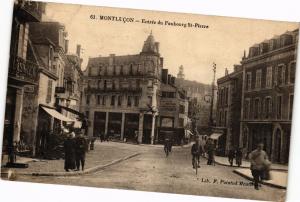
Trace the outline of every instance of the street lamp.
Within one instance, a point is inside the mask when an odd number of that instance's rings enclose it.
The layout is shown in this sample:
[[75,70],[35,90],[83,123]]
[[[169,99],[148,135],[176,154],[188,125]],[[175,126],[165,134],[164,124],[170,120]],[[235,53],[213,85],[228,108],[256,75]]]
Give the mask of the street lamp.
[[156,116],[158,111],[155,106],[153,106],[147,105],[149,109],[147,112],[151,112],[152,116],[152,120],[151,135],[151,144],[154,144],[155,134],[155,116]]

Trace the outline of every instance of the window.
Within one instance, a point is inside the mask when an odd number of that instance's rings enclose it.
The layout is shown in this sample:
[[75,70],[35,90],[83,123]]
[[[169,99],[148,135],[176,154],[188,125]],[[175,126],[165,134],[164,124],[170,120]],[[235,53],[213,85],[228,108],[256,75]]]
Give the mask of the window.
[[282,113],[282,96],[280,95],[281,96],[277,96],[277,119],[281,119]]
[[248,98],[246,101],[245,99],[244,110],[244,117],[245,119],[249,119],[250,117],[250,101]]
[[113,68],[113,75],[116,75],[116,65],[114,65]]
[[138,107],[139,105],[139,97],[137,96],[135,96],[134,102],[134,106]]
[[179,127],[184,127],[184,118],[179,118]]
[[27,53],[28,36],[28,30],[29,26],[28,23],[24,23],[26,24],[20,24],[19,31],[18,48],[18,56],[24,59],[26,59]]
[[292,62],[289,67],[289,83],[293,84],[295,81],[295,72],[296,74],[295,69],[296,63],[294,62]]
[[228,105],[228,88],[225,88],[225,105]]
[[101,96],[99,95],[97,95],[97,104],[100,105],[101,103]]
[[272,66],[268,66],[270,67],[267,67],[266,80],[266,86],[267,88],[271,88],[272,86]]
[[124,71],[123,73],[123,65],[121,65],[120,68],[120,75],[123,75]]
[[272,109],[272,102],[271,97],[266,97],[268,98],[265,98],[264,110],[265,114],[265,118],[269,118],[271,117]]
[[261,82],[262,70],[257,70],[256,73],[256,80],[255,87],[256,89],[260,89],[261,87]]
[[130,107],[132,106],[131,97],[132,96],[128,96],[127,99],[127,106]]
[[115,81],[112,81],[112,89],[115,90]]
[[52,85],[53,81],[52,80],[48,80],[48,86],[47,91],[46,102],[49,103],[51,102],[52,94]]
[[293,102],[294,96],[292,93],[289,97],[289,120],[292,120],[293,108]]
[[222,111],[220,111],[219,116],[219,126],[222,126]]
[[106,105],[106,96],[102,96],[102,105]]
[[48,65],[49,69],[52,69],[53,64],[52,63],[53,59],[54,61],[54,56],[53,49],[50,45],[49,52],[48,61]]
[[114,106],[115,104],[115,96],[113,96],[115,95],[111,96],[111,106]]
[[90,103],[90,95],[87,95],[86,98],[86,104],[89,105]]
[[283,73],[285,73],[284,69],[283,71],[284,66],[282,65],[281,65],[277,66],[276,76],[277,76],[276,82],[277,80],[277,85],[282,85],[284,80]]
[[251,72],[247,72],[246,77],[246,90],[251,90],[251,83],[252,77]]
[[108,89],[107,88],[107,80],[104,80],[104,90]]
[[118,106],[121,106],[122,104],[122,96],[120,96],[122,95],[118,96]]
[[227,126],[227,111],[224,111],[224,126]]
[[260,102],[259,98],[256,98],[254,101],[254,119],[257,119],[259,117],[260,111]]
[[133,66],[134,65],[130,64],[130,68],[129,73],[131,75],[133,75]]
[[138,78],[136,81],[136,86],[138,90],[140,87],[140,80]]
[[179,105],[179,113],[184,114],[185,112],[185,106],[183,105]]

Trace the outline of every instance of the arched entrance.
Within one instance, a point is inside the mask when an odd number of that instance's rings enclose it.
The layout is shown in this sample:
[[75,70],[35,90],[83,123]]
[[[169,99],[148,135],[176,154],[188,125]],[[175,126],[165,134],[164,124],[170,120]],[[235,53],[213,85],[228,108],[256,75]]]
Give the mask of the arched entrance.
[[273,157],[275,162],[280,162],[281,148],[282,136],[282,132],[278,127],[275,132],[275,137],[274,142],[275,140],[274,145],[275,143],[274,153],[274,157]]

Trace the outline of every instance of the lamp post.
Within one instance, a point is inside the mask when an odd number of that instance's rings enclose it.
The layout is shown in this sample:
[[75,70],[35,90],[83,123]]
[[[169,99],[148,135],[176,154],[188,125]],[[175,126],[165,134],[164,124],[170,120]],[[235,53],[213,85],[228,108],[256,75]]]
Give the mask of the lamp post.
[[216,90],[215,87],[215,79],[216,69],[216,65],[213,61],[213,73],[212,90],[211,95],[206,95],[205,94],[204,99],[208,104],[210,101],[210,110],[209,121],[209,125],[211,128],[214,124],[213,117],[213,113],[214,97],[214,91]]

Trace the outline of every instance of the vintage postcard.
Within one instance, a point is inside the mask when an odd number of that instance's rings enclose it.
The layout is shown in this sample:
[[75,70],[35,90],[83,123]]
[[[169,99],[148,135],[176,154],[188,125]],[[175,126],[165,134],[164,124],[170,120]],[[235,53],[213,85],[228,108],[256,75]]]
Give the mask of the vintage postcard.
[[297,48],[299,35],[299,24],[294,22],[284,22],[140,10],[16,0],[13,9],[10,53],[1,163],[1,179],[7,180],[132,190],[245,199],[283,201],[286,195],[293,106]]

